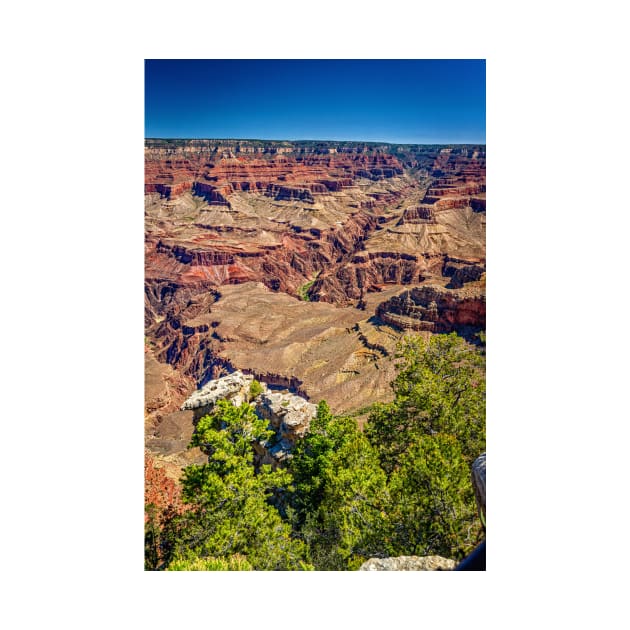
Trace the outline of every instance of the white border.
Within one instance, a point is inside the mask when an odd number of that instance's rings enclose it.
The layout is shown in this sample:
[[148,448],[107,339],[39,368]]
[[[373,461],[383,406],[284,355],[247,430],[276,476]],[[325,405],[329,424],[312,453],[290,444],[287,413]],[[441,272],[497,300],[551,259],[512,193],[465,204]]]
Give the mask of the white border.
[[[618,628],[623,598],[619,568],[627,560],[624,508],[626,423],[609,423],[628,414],[619,402],[625,391],[625,199],[628,135],[622,19],[601,2],[597,13],[586,5],[535,2],[519,5],[451,1],[448,6],[354,2],[213,4],[155,2],[144,5],[27,4],[13,7],[5,25],[3,238],[5,364],[4,517],[5,616],[18,627],[131,625],[167,627],[223,622],[230,627],[279,624],[377,627],[438,622],[441,627],[566,627],[583,624]],[[422,574],[159,574],[142,572],[142,248],[143,58],[210,58],[239,57],[487,58],[489,446],[489,572],[461,578]]]

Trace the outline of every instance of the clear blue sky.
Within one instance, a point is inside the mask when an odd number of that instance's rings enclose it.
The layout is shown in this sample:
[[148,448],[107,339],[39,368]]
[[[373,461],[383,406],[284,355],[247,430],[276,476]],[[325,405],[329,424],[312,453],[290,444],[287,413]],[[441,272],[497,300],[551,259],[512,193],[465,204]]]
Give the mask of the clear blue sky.
[[145,60],[145,136],[155,138],[241,138],[279,140],[358,140],[403,143],[485,143],[485,60]]

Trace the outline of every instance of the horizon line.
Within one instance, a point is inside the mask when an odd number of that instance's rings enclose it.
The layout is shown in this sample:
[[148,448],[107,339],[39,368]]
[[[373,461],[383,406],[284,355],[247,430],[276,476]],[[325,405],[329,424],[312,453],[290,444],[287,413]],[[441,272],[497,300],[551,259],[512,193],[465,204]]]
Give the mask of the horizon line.
[[145,136],[144,140],[161,140],[165,141],[172,140],[229,140],[242,141],[279,142],[325,142],[329,143],[340,142],[349,142],[370,144],[407,145],[481,145],[485,146],[487,142],[469,142],[405,142],[387,141],[383,140],[327,139],[315,139],[311,138],[295,139],[263,138],[213,137],[187,136],[171,136],[167,137],[149,136]]

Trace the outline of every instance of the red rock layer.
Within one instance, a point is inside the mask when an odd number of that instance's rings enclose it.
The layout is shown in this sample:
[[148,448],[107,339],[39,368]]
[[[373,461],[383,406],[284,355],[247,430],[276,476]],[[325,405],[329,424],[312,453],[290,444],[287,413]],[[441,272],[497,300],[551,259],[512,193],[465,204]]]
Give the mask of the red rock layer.
[[326,230],[312,229],[308,231],[284,233],[279,244],[265,245],[251,244],[246,248],[211,239],[205,242],[184,246],[162,238],[153,245],[149,244],[145,258],[147,278],[169,279],[181,286],[194,286],[200,283],[208,285],[236,284],[248,281],[261,281],[273,290],[296,295],[300,286],[313,277],[322,269],[354,253],[366,236],[376,228],[377,217],[358,211],[342,225],[336,225]]
[[[145,300],[146,325],[151,328],[151,337],[162,349],[157,356],[159,360],[177,366],[179,371],[199,381],[206,377],[217,377],[226,366],[216,362],[211,346],[211,335],[199,335],[194,333],[209,331],[206,324],[194,329],[182,325],[181,321],[195,317],[197,312],[208,312],[220,293],[222,284],[239,284],[250,280],[262,282],[270,289],[296,295],[300,287],[317,275],[318,271],[354,255],[364,238],[376,228],[377,217],[358,211],[342,225],[323,230],[286,234],[279,245],[253,245],[248,250],[218,241],[212,250],[210,244],[185,246],[160,239],[154,249],[150,248],[145,259],[146,265]],[[342,289],[340,295],[345,303],[349,299]]]
[[411,289],[380,304],[377,309],[377,315],[384,322],[404,330],[425,331],[440,333],[446,333],[465,327],[485,329],[485,296],[481,290],[474,291],[445,289],[440,287],[427,286]]
[[[167,511],[177,512],[181,512],[183,508],[181,501],[181,492],[179,486],[170,478],[165,473],[163,469],[155,466],[153,457],[147,452],[145,452],[145,464],[144,468],[145,484],[145,506],[152,506],[153,512],[153,516],[159,521],[160,517]],[[145,522],[149,521],[149,514],[145,513]]]
[[468,152],[464,151],[455,153],[449,150],[444,150],[436,155],[429,171],[436,178],[426,192],[424,197],[419,205],[407,208],[400,219],[398,225],[406,224],[431,223],[435,217],[435,213],[445,210],[470,207],[477,212],[485,212],[485,154],[481,155],[478,151]]
[[[479,213],[485,209],[485,154],[467,149],[448,150],[420,149],[405,156],[405,163],[426,171],[431,184],[420,202],[398,211],[406,192],[403,185],[368,187],[369,201],[363,191],[353,201],[350,189],[347,203],[359,212],[327,228],[302,228],[286,224],[271,229],[272,238],[256,241],[256,227],[194,225],[201,229],[187,242],[161,228],[147,238],[146,273],[146,323],[160,348],[159,358],[198,380],[219,375],[227,366],[217,360],[211,346],[214,333],[210,324],[184,326],[180,323],[192,319],[197,306],[207,314],[222,285],[258,281],[275,291],[298,295],[301,288],[319,274],[308,291],[310,299],[345,305],[362,303],[366,293],[377,291],[390,284],[420,284],[432,276],[450,276],[453,288],[480,278],[484,268],[482,256],[445,267],[449,259],[447,250],[386,251],[389,243],[364,251],[364,242],[369,240],[382,220],[394,224],[436,223],[436,212],[470,206]],[[220,148],[202,144],[172,148],[147,148],[147,190],[169,196],[190,190],[213,205],[228,205],[232,194],[243,191],[310,204],[318,196],[352,187],[358,178],[379,180],[403,173],[402,162],[392,155],[375,152],[347,151],[311,153],[274,146],[270,153],[251,146],[246,154],[233,144]],[[424,316],[411,324],[420,328],[440,330],[440,326],[463,325],[465,308],[459,305],[453,314],[434,321]],[[408,317],[392,310],[383,309],[384,317]],[[452,311],[446,298],[440,308],[447,314]],[[371,211],[378,207],[388,208],[386,213]],[[247,238],[238,240],[241,229]]]
[[435,222],[434,209],[430,204],[422,204],[421,205],[409,207],[404,211],[402,216],[397,225],[412,224],[433,223]]
[[442,265],[443,257],[439,256],[434,260],[420,255],[395,252],[359,252],[333,272],[322,275],[314,284],[311,291],[314,299],[344,305],[363,298],[365,292],[380,291],[385,284],[415,284],[423,282],[429,272],[437,273]]
[[172,197],[191,190],[212,202],[225,204],[229,195],[237,191],[260,192],[282,198],[303,198],[304,191],[314,194],[324,194],[330,191],[338,191],[353,185],[355,179],[360,177],[377,180],[403,174],[402,164],[395,157],[385,154],[306,155],[281,156],[265,159],[251,157],[217,158],[199,153],[190,153],[186,159],[165,158],[160,154],[148,149],[145,164],[145,193],[156,192],[166,197]]

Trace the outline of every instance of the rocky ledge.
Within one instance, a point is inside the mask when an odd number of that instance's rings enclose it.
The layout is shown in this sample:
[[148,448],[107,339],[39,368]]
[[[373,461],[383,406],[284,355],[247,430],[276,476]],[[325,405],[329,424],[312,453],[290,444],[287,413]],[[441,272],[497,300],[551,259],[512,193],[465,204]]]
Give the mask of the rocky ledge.
[[194,410],[197,419],[211,412],[219,400],[227,400],[236,406],[249,401],[258,417],[269,421],[269,428],[274,431],[274,436],[267,443],[254,443],[255,457],[255,465],[268,464],[275,468],[289,459],[296,440],[307,432],[318,408],[300,396],[287,392],[272,392],[265,383],[261,383],[263,391],[250,401],[250,389],[254,376],[244,374],[238,370],[229,375],[210,381],[186,400],[182,406],[182,410]]
[[456,565],[456,561],[438,556],[428,556],[424,557],[410,556],[399,556],[401,557],[381,558],[372,558],[361,565],[359,570],[364,571],[436,571],[453,570]]
[[218,400],[229,400],[237,407],[248,399],[249,389],[253,380],[253,376],[244,374],[239,371],[235,372],[226,376],[210,381],[200,389],[193,393],[183,404],[181,410],[199,410],[197,414],[205,415],[211,413]]
[[317,407],[300,396],[289,393],[272,392],[266,389],[254,401],[256,414],[261,418],[269,420],[269,425],[275,432],[275,444],[265,445],[254,444],[255,452],[260,456],[260,464],[273,464],[285,462],[289,458],[297,438],[303,437],[310,427],[310,422],[316,414]]

